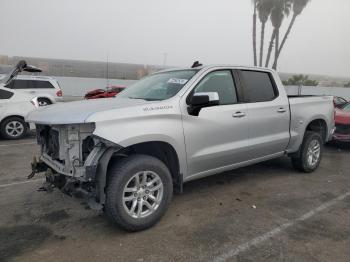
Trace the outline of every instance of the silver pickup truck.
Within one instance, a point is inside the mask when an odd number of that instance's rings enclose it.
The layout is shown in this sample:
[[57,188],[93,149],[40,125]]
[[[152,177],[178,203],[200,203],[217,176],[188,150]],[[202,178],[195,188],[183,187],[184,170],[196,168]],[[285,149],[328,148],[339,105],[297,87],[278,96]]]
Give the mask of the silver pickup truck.
[[83,193],[89,200],[90,205],[95,208],[103,209],[109,219],[126,230],[135,231],[150,227],[156,223],[166,211],[174,191],[182,192],[182,187],[185,182],[240,167],[283,156],[290,156],[294,167],[303,172],[313,172],[321,162],[324,143],[330,139],[334,130],[334,111],[332,97],[287,97],[285,90],[276,72],[268,69],[228,66],[201,66],[197,67],[164,71],[150,75],[131,86],[114,98],[66,103],[43,108],[29,114],[27,121],[36,123],[38,143],[41,147],[41,156],[32,163],[32,176],[38,172],[46,172],[45,189],[56,187],[69,194]]

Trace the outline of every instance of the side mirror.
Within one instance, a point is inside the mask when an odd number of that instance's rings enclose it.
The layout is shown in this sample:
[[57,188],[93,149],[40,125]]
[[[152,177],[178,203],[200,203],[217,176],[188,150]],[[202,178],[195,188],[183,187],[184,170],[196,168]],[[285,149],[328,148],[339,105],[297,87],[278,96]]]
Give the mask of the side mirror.
[[200,106],[204,107],[207,106],[218,105],[219,103],[219,96],[217,92],[198,92],[200,93],[196,93],[191,97],[190,104],[192,106]]
[[198,115],[200,111],[203,107],[207,107],[214,106],[219,104],[219,96],[217,92],[201,92],[197,93],[194,93],[191,98],[189,104],[188,112],[192,115]]

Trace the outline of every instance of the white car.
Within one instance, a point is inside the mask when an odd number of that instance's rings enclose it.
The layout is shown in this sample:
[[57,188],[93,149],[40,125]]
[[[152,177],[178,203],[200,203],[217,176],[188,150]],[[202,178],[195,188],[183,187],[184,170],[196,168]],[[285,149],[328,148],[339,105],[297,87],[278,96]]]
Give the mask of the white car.
[[37,97],[40,106],[44,106],[52,104],[56,102],[62,102],[63,100],[62,95],[62,91],[57,80],[51,77],[41,76],[20,75],[15,78],[12,81],[7,87],[8,88],[16,90],[19,90]]
[[24,137],[30,127],[30,124],[25,122],[25,118],[29,112],[33,111],[39,107],[38,99],[32,94],[28,94],[22,91],[8,88],[19,73],[23,71],[28,72],[34,73],[41,72],[41,69],[35,67],[27,64],[25,60],[20,60],[17,64],[11,71],[8,75],[0,79],[1,82],[0,87],[0,136],[6,139],[18,139]]
[[1,86],[0,87],[0,136],[5,139],[19,139],[25,136],[30,127],[28,123],[26,123],[24,119],[28,113],[38,108],[39,106],[37,98],[33,98],[33,96],[20,91],[14,90]]

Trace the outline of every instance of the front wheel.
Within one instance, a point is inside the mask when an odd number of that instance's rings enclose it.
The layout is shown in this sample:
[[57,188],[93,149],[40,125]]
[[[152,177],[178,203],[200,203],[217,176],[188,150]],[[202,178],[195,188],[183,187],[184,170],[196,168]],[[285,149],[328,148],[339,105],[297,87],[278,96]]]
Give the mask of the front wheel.
[[13,140],[23,138],[26,134],[28,130],[28,126],[23,119],[19,117],[14,116],[6,119],[1,122],[0,127],[0,134],[3,138]]
[[146,155],[132,155],[128,157],[111,166],[108,173],[108,181],[106,195],[105,213],[110,220],[117,225],[122,228],[129,231],[138,231],[146,229],[152,226],[159,221],[166,211],[172,198],[173,190],[172,178],[168,169],[164,163],[156,158]]
[[292,157],[292,163],[294,167],[298,170],[302,172],[310,173],[317,169],[321,161],[322,156],[323,152],[323,140],[320,134],[315,132],[307,131],[304,137],[303,142],[296,157]]

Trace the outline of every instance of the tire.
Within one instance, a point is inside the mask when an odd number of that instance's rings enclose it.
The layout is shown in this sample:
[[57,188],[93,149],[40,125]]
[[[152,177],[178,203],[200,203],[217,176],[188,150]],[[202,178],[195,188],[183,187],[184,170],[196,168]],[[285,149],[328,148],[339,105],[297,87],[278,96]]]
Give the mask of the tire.
[[27,133],[28,129],[28,126],[23,119],[19,117],[13,116],[14,117],[9,117],[2,121],[0,125],[0,135],[5,139],[11,140],[20,139],[24,137]]
[[53,103],[47,98],[38,98],[39,107],[40,106],[45,106],[50,105]]
[[[128,157],[120,160],[109,168],[108,174],[106,194],[106,201],[104,211],[109,220],[121,228],[128,231],[140,231],[149,228],[157,223],[165,213],[171,201],[173,193],[173,184],[171,175],[168,169],[164,163],[156,158],[146,155],[131,155]],[[144,184],[143,171],[147,171],[146,178],[148,184],[153,180],[152,186],[146,187]],[[153,206],[154,210],[145,205],[145,202]],[[162,188],[152,192],[150,191],[162,185]],[[139,183],[138,185],[135,177],[139,177]],[[129,202],[122,197],[131,198]],[[128,191],[135,190],[131,192],[124,191],[127,186]],[[152,201],[155,197],[158,201]],[[137,190],[139,184],[140,186],[139,190]]]
[[[305,134],[302,144],[298,152],[296,157],[291,158],[293,166],[297,170],[302,172],[309,173],[315,171],[318,167],[321,161],[323,153],[323,140],[320,134],[316,132],[308,131]],[[316,150],[316,146],[320,146],[318,150]],[[313,150],[313,153],[309,153],[311,149]],[[309,158],[312,157],[312,159]]]

